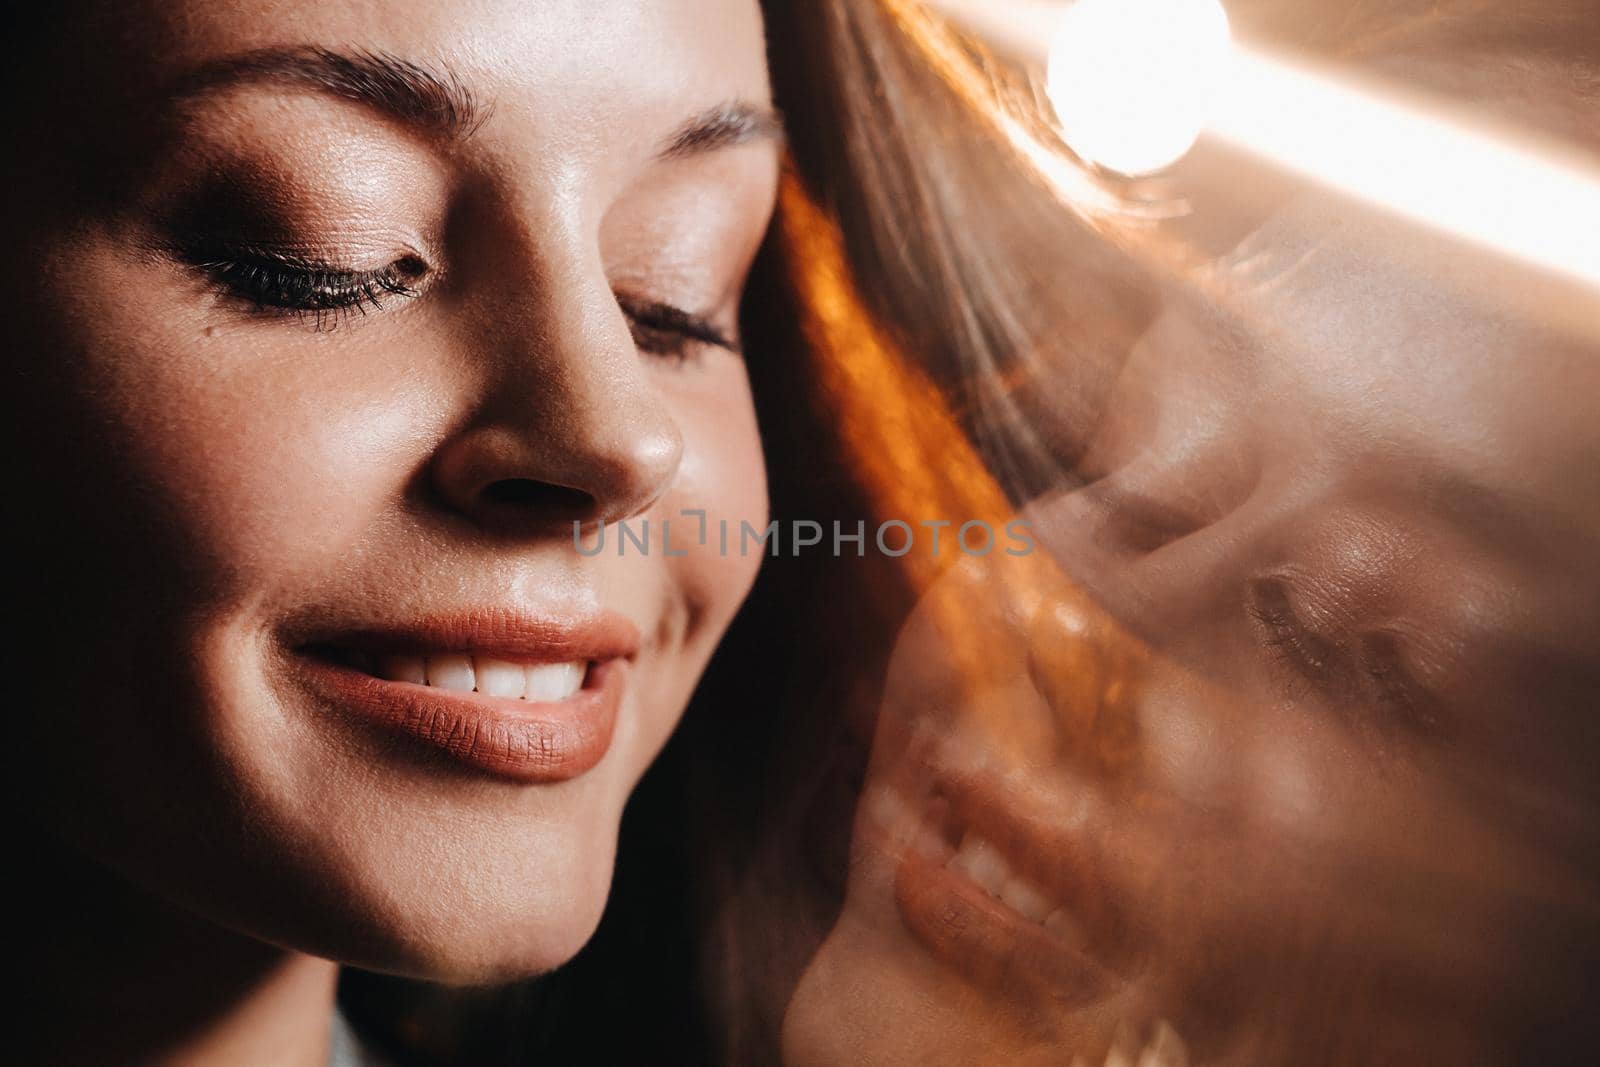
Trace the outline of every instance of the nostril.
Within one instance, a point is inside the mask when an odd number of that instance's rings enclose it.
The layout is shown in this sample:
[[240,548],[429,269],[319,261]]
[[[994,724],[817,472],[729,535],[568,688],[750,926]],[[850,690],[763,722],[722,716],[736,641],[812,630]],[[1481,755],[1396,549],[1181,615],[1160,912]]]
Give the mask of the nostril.
[[563,515],[587,515],[595,509],[596,503],[592,495],[580,490],[532,479],[511,478],[496,481],[483,488],[483,498],[490,503],[514,506],[530,511]]

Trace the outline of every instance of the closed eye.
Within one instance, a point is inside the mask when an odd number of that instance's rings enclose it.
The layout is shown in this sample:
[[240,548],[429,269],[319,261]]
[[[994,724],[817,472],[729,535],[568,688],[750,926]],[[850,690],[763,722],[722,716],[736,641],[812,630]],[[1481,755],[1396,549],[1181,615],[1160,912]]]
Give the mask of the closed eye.
[[618,294],[616,300],[628,319],[635,344],[641,352],[681,362],[689,358],[698,347],[706,346],[723,349],[737,355],[742,353],[738,343],[706,317],[694,314],[667,303]]
[[[415,297],[431,269],[418,256],[403,256],[381,268],[363,271],[264,248],[244,246],[226,249],[201,249],[185,256],[223,295],[245,302],[255,313],[282,313],[311,319],[318,331],[332,330],[350,314],[384,310],[393,299]],[[689,358],[697,346],[718,347],[739,355],[739,345],[708,319],[664,302],[618,294],[617,301],[628,319],[635,345],[643,352],[680,362]]]
[[1307,626],[1295,608],[1284,582],[1275,578],[1253,580],[1248,587],[1246,606],[1248,613],[1256,621],[1263,643],[1272,654],[1302,679],[1318,686],[1327,686],[1334,675],[1342,651],[1334,642],[1315,633]]
[[244,247],[222,250],[204,250],[189,255],[190,261],[222,295],[245,302],[254,313],[275,313],[310,318],[318,331],[330,330],[351,313],[384,310],[389,300],[415,296],[430,268],[418,257],[407,254],[380,268],[366,270],[350,268],[262,248]]
[[1326,633],[1307,621],[1284,580],[1276,577],[1252,580],[1247,589],[1246,610],[1255,621],[1262,644],[1287,672],[1286,688],[1291,699],[1298,695],[1299,685],[1309,685],[1328,702],[1344,712],[1364,708],[1383,712],[1355,725],[1374,725],[1387,732],[1398,726],[1414,735],[1444,740],[1443,720],[1433,697],[1417,680],[1408,666],[1403,640],[1391,630]]

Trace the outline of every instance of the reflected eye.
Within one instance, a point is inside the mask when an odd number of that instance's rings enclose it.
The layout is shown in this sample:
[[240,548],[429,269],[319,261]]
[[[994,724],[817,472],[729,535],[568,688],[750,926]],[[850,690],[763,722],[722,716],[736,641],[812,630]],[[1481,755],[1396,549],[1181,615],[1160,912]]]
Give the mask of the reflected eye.
[[1334,637],[1322,634],[1298,610],[1286,582],[1269,577],[1249,583],[1245,607],[1257,625],[1262,643],[1296,680],[1309,684],[1325,699],[1343,709],[1361,707],[1380,709],[1386,714],[1373,716],[1374,724],[1384,728],[1400,725],[1420,734],[1439,735],[1440,721],[1428,691],[1418,684],[1408,668],[1400,637],[1385,630]]
[[1362,641],[1361,658],[1362,667],[1384,705],[1401,715],[1414,730],[1443,738],[1445,725],[1428,690],[1418,683],[1408,667],[1399,637],[1386,632],[1378,632],[1366,636]]
[[1251,583],[1247,594],[1247,609],[1260,628],[1264,642],[1277,658],[1288,665],[1303,678],[1319,685],[1325,684],[1333,677],[1339,656],[1339,649],[1334,643],[1312,632],[1305,624],[1296,610],[1284,584],[1277,579],[1261,579]]
[[332,329],[349,312],[385,309],[387,299],[416,296],[417,285],[428,272],[428,267],[419,257],[407,255],[375,270],[354,270],[272,251],[250,249],[224,254],[204,254],[194,257],[194,264],[222,293],[249,303],[258,312],[276,311],[312,317],[318,330]]

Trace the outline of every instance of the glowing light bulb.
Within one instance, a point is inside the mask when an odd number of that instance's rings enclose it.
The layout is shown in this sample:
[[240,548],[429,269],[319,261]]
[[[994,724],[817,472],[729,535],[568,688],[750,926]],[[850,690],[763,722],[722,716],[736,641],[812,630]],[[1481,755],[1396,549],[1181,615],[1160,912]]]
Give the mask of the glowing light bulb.
[[1125,175],[1136,176],[1163,170],[1188,153],[1211,118],[1211,109],[1226,75],[1231,50],[1231,28],[1219,0],[1076,0],[1063,14],[1049,51],[1046,91],[1059,121],[1063,139],[1080,158]]

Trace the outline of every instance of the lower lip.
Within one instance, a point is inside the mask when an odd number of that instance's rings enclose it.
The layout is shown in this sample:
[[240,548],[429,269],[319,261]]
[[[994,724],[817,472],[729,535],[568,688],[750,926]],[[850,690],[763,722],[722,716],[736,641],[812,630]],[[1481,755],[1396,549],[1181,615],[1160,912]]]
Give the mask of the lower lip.
[[610,748],[626,681],[626,663],[617,659],[591,663],[580,691],[559,702],[536,702],[440,689],[418,684],[385,680],[341,664],[304,656],[308,680],[331,700],[367,721],[446,756],[459,765],[522,784],[546,784],[570,780],[594,768]]
[[1052,1008],[1079,1008],[1106,996],[1112,985],[1110,973],[1076,946],[1019,915],[962,874],[910,849],[899,860],[894,882],[894,901],[906,928],[934,954],[972,981],[1023,1003],[1041,1003]]

